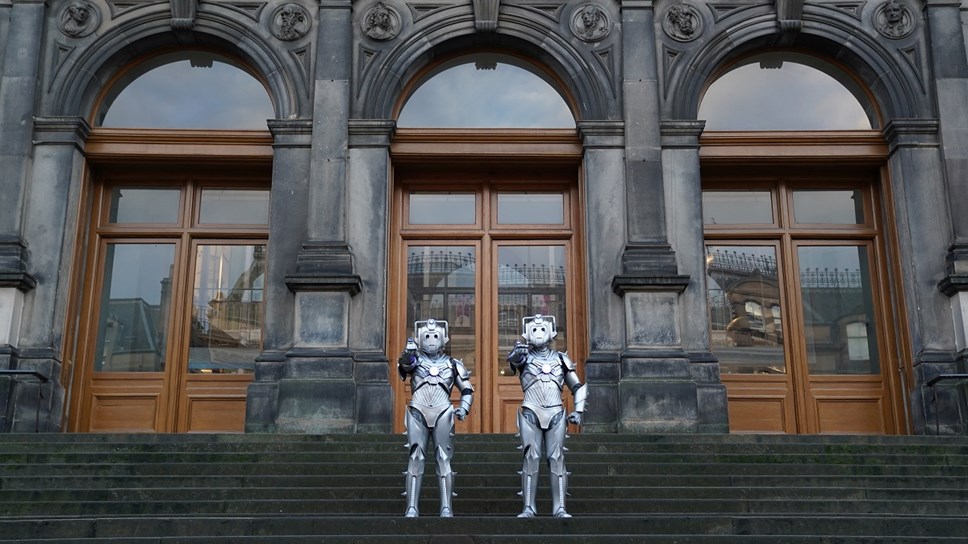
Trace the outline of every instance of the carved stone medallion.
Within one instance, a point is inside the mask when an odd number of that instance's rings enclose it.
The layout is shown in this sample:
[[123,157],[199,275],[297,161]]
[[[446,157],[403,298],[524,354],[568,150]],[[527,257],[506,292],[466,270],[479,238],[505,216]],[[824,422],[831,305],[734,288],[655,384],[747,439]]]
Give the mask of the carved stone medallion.
[[598,41],[603,39],[610,33],[611,27],[611,22],[608,12],[598,4],[589,3],[581,6],[577,9],[572,17],[571,24],[571,29],[575,36],[584,41],[589,42]]
[[662,25],[663,29],[668,36],[676,41],[685,42],[692,41],[701,35],[703,30],[703,19],[697,9],[691,5],[683,2],[681,2],[672,6],[666,13],[662,21]]
[[900,0],[888,0],[874,13],[874,25],[878,32],[885,37],[892,39],[901,39],[911,34],[915,27],[915,21],[913,13],[910,7],[904,2]]
[[378,2],[364,13],[360,23],[363,33],[370,38],[374,40],[381,41],[389,40],[395,37],[399,34],[402,24],[402,20],[400,14],[393,8],[387,5],[382,2]]
[[74,0],[66,5],[61,11],[58,21],[58,25],[61,31],[66,35],[73,38],[80,38],[89,35],[99,26],[101,18],[98,8],[89,2],[82,0]]
[[285,41],[295,41],[305,36],[309,31],[312,25],[312,20],[309,13],[300,5],[292,3],[287,3],[276,9],[271,18],[269,26],[272,33],[276,38]]

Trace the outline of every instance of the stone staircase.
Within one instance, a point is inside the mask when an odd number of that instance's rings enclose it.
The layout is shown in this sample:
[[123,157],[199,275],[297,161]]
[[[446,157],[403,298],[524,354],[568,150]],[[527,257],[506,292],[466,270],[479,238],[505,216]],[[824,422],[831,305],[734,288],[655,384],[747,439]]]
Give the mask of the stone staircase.
[[404,519],[403,475],[408,455],[401,435],[214,435],[0,434],[0,542],[39,542],[384,543],[765,543],[968,542],[968,437],[911,437],[715,435],[575,435],[569,439],[568,467],[572,474],[568,508],[574,519],[549,518],[550,498],[544,466],[538,499],[539,518],[519,520],[520,453],[511,435],[457,436],[454,466],[456,477],[455,519],[438,519],[437,492],[432,464],[427,467],[419,519]]

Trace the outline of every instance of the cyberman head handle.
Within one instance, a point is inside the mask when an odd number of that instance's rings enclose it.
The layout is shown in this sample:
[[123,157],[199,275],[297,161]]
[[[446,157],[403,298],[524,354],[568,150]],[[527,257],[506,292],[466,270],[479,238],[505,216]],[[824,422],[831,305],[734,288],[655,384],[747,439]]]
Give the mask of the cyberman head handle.
[[528,344],[538,347],[543,347],[551,343],[557,335],[556,320],[554,316],[544,316],[539,314],[522,318],[522,336]]
[[433,319],[429,319],[425,321],[416,321],[414,324],[414,336],[416,343],[420,350],[428,354],[436,354],[442,351],[449,340],[449,326],[447,321],[440,321]]

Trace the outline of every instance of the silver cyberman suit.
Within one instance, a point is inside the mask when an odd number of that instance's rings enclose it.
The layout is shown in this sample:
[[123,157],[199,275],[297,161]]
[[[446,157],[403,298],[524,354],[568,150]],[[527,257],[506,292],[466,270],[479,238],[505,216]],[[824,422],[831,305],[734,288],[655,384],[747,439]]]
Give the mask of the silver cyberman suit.
[[[402,381],[410,377],[412,394],[411,401],[406,412],[405,421],[409,452],[409,462],[406,474],[406,492],[407,500],[406,517],[419,517],[418,503],[429,438],[433,437],[436,461],[436,469],[440,485],[440,517],[452,517],[453,474],[450,463],[453,454],[454,416],[463,421],[471,408],[473,388],[469,380],[469,373],[460,360],[452,358],[444,353],[444,345],[449,341],[447,321],[428,320],[414,323],[414,337],[409,340],[398,361],[398,368]],[[456,386],[461,394],[460,406],[455,410],[450,401],[451,389]]]
[[[522,473],[522,492],[524,507],[519,517],[534,517],[536,512],[535,498],[542,447],[551,472],[552,511],[555,517],[570,517],[565,508],[568,475],[564,461],[564,444],[567,421],[580,426],[586,402],[587,389],[579,380],[574,362],[564,353],[551,349],[551,343],[557,334],[555,317],[538,315],[523,318],[523,336],[527,343],[516,345],[507,358],[513,373],[518,371],[525,398],[517,417],[524,459]],[[562,387],[568,385],[574,397],[576,409],[566,417],[562,399]]]

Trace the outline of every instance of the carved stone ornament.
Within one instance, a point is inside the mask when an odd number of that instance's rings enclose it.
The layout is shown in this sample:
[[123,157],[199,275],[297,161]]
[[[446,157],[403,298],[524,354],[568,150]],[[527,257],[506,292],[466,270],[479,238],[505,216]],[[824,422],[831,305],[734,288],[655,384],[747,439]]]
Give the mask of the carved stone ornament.
[[581,6],[577,9],[572,17],[571,24],[571,28],[575,36],[584,41],[591,42],[602,40],[610,33],[611,27],[611,21],[608,12],[598,4],[589,3]]
[[270,30],[275,37],[284,41],[295,41],[305,36],[309,31],[312,25],[312,20],[309,13],[300,5],[292,3],[287,3],[276,9],[270,20]]
[[101,19],[100,13],[97,7],[87,1],[81,0],[74,0],[66,5],[61,11],[58,21],[58,25],[61,31],[66,35],[73,38],[80,38],[89,35],[99,26]]
[[378,2],[364,13],[363,17],[360,23],[363,33],[371,39],[379,41],[383,41],[392,39],[398,35],[402,26],[402,20],[398,11],[382,2]]
[[885,37],[892,39],[900,39],[906,37],[912,33],[915,27],[915,20],[914,15],[910,7],[904,2],[900,0],[888,0],[874,13],[874,25],[878,32]]
[[703,30],[703,19],[697,9],[691,5],[686,3],[681,2],[672,6],[666,13],[662,21],[662,25],[663,29],[668,36],[676,41],[685,42],[692,41],[701,35]]

